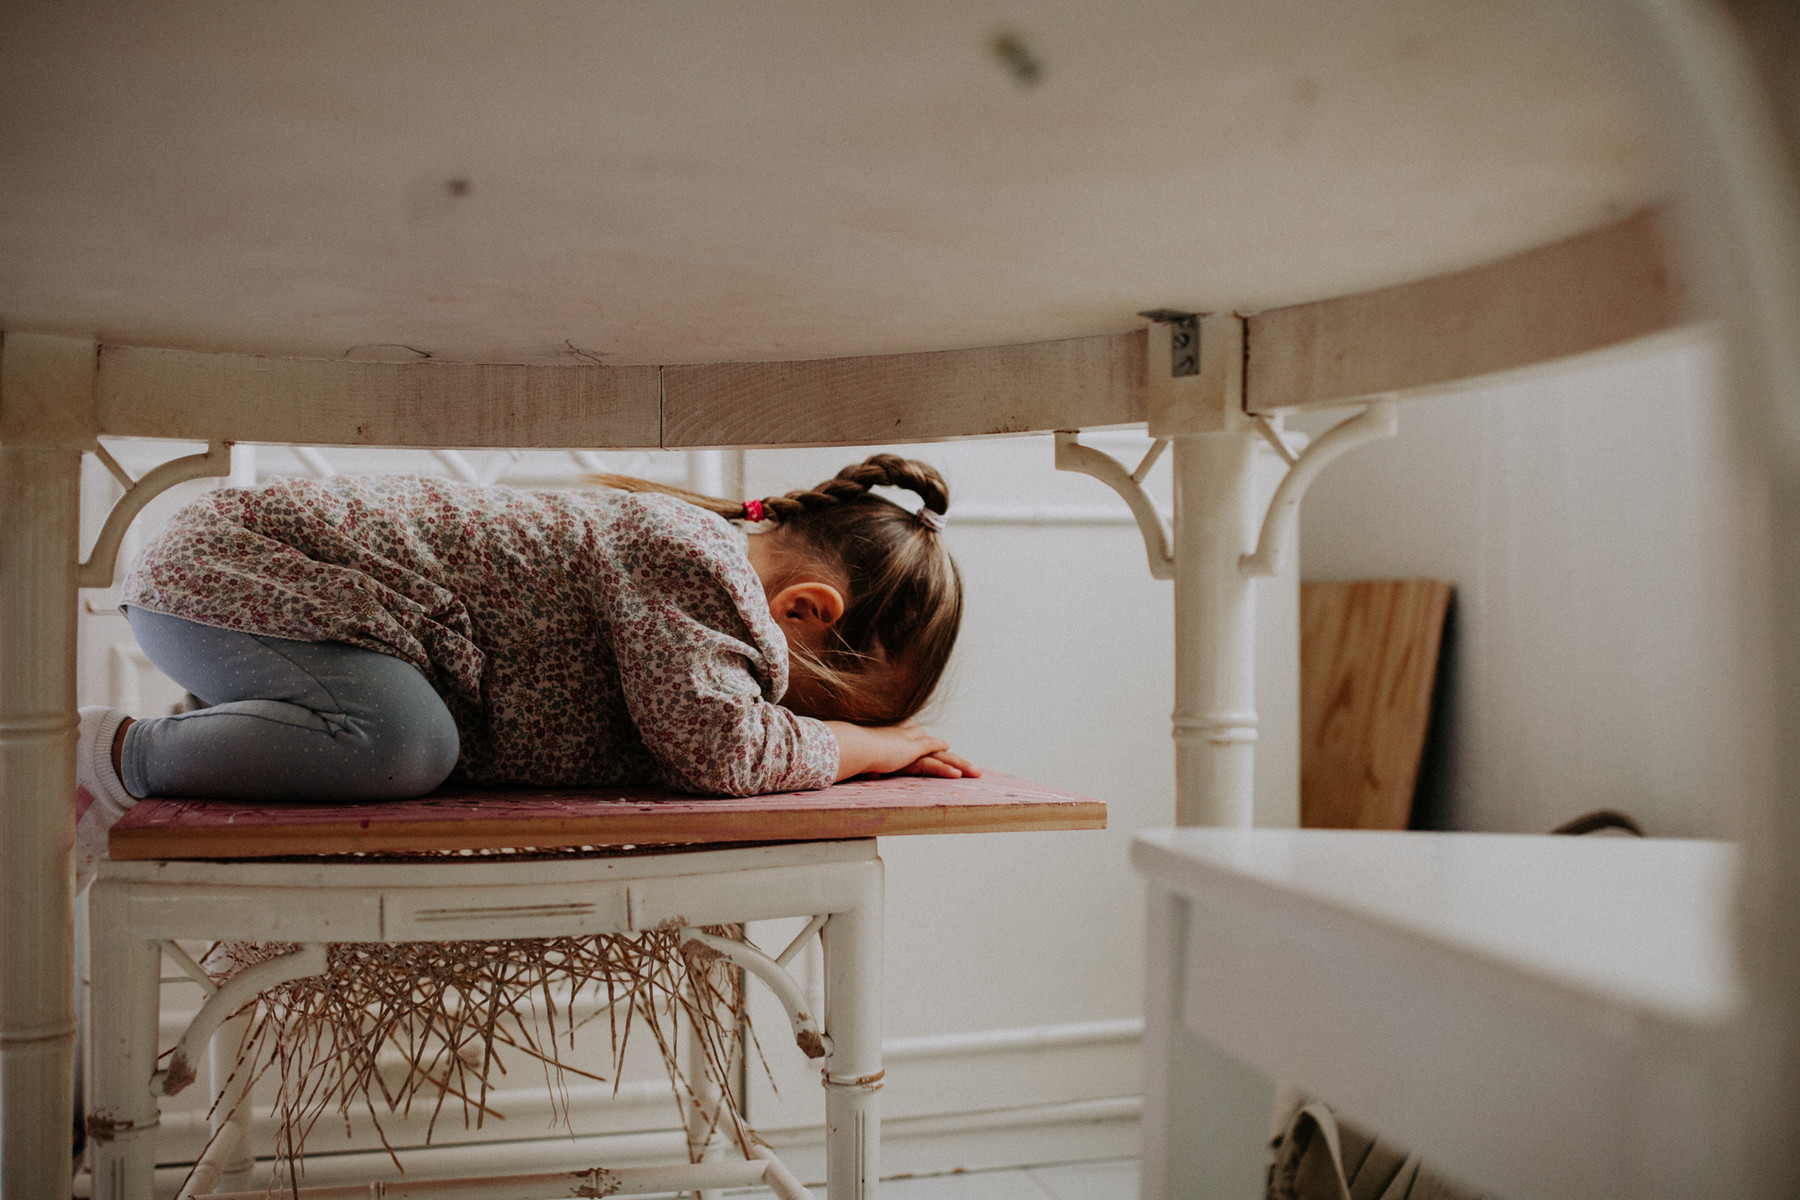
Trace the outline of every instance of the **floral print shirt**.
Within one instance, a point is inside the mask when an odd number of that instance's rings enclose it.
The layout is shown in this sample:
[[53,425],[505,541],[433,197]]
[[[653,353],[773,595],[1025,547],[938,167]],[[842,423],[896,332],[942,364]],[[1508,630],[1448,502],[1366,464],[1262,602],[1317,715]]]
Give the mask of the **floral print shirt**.
[[653,783],[699,794],[751,795],[828,786],[838,770],[837,740],[823,722],[796,715],[776,704],[788,685],[788,652],[737,530],[711,513],[670,496],[613,492],[532,492],[423,478],[341,477],[215,491],[181,511],[142,553],[124,584],[123,603],[221,628],[302,641],[339,641],[400,657],[421,670],[454,714],[461,736],[460,775],[471,782],[567,786]]

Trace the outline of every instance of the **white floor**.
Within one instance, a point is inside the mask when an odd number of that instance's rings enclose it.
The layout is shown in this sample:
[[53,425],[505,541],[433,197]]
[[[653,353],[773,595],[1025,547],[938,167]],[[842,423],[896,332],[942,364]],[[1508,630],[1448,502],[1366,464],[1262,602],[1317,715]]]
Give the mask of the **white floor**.
[[[883,1179],[879,1189],[882,1200],[1138,1200],[1139,1170],[1136,1158],[1029,1168],[959,1172],[951,1174]],[[727,1193],[733,1196],[767,1195],[760,1190]]]

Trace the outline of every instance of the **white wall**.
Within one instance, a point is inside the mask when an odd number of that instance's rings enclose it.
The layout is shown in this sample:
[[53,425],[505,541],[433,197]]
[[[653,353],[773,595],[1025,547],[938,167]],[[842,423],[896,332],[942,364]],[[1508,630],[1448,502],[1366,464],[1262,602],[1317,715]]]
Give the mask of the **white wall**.
[[[1107,801],[1105,831],[889,838],[880,845],[888,871],[886,1030],[894,1045],[884,1095],[884,1170],[918,1170],[1135,1152],[1143,955],[1143,889],[1127,858],[1135,831],[1173,823],[1172,585],[1151,578],[1142,542],[1123,502],[1093,478],[1054,471],[1051,438],[1030,437],[891,448],[938,465],[952,485],[946,537],[965,579],[965,622],[945,689],[926,722],[981,766],[1038,780]],[[1262,656],[1258,820],[1293,822],[1297,809],[1297,673],[1291,650]],[[749,451],[745,492],[761,496],[813,484],[868,453],[868,448]],[[753,1090],[752,1118],[785,1152],[818,1105],[816,1083],[780,1076],[781,1097]],[[1259,633],[1272,648],[1296,635],[1295,592],[1259,583]],[[1138,430],[1088,434],[1083,439],[1134,466],[1150,441]],[[1164,462],[1146,482],[1166,505],[1169,467]],[[987,1127],[984,1138],[952,1129]]]
[[1311,580],[1430,576],[1457,584],[1440,724],[1419,799],[1433,824],[1483,830],[1540,831],[1588,808],[1615,807],[1635,815],[1654,835],[1727,835],[1754,756],[1761,706],[1756,638],[1763,494],[1754,476],[1731,452],[1716,350],[1693,340],[1470,392],[1403,403],[1398,438],[1357,451],[1326,472],[1304,503],[1302,577]]
[[[900,448],[939,465],[953,485],[946,538],[966,580],[965,623],[946,687],[927,717],[955,748],[983,766],[1048,782],[1109,802],[1107,831],[885,839],[881,850],[889,865],[890,962],[940,960],[947,985],[890,989],[888,1025],[893,1034],[1137,1014],[1141,955],[1135,934],[1141,902],[1125,860],[1132,829],[1172,821],[1172,756],[1169,749],[1171,601],[1168,585],[1150,579],[1136,530],[1130,524],[1001,523],[1000,513],[1035,506],[1125,511],[1098,482],[1053,471],[1047,438]],[[867,452],[861,449],[752,452],[747,472],[748,491],[756,496],[816,482]],[[1067,978],[1071,962],[1087,977]],[[1080,907],[1056,920],[1045,914]],[[975,985],[947,987],[951,977]]]

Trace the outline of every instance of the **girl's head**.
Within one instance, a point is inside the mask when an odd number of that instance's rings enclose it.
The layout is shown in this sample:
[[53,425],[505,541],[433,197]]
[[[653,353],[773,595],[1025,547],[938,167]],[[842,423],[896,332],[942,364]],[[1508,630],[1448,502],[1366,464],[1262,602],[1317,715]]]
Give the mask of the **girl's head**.
[[[928,464],[879,453],[812,488],[742,504],[620,477],[601,476],[598,481],[628,489],[671,491],[726,517],[767,520],[769,529],[751,538],[751,560],[761,578],[773,615],[789,641],[792,669],[786,705],[805,715],[879,726],[911,719],[926,703],[941,679],[959,630],[962,604],[960,575],[941,538],[939,516],[948,509],[948,487],[940,474]],[[869,490],[882,485],[915,492],[923,503],[918,515]]]

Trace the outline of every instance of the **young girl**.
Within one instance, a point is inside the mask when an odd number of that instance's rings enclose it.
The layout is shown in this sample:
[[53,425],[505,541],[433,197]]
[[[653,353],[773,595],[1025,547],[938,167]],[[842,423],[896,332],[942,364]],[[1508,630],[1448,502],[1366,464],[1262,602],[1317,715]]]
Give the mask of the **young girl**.
[[[209,707],[137,722],[110,708],[82,709],[78,758],[78,871],[85,886],[112,824],[139,797],[362,801],[420,797],[455,773],[469,782],[560,786],[654,784],[701,794],[745,795],[815,788],[864,772],[973,776],[977,770],[911,721],[940,681],[961,621],[960,575],[940,539],[948,486],[931,466],[878,454],[810,490],[739,504],[627,477],[595,477],[616,491],[527,492],[416,478],[348,477],[215,491],[181,511],[142,554],[122,589],[127,618],[147,657]],[[882,485],[914,491],[924,503],[916,515],[869,490]],[[773,531],[746,538],[727,519],[770,523]]]

